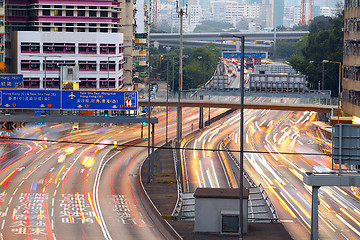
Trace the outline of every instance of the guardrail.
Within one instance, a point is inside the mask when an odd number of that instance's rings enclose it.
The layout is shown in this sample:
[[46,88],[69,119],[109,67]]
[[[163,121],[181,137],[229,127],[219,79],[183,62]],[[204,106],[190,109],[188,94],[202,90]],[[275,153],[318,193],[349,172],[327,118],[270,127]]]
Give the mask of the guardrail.
[[[243,176],[247,179],[251,187],[258,188],[264,201],[265,201],[271,212],[273,216],[273,218],[259,219],[262,220],[268,220],[272,222],[276,222],[278,220],[278,216],[274,207],[274,206],[271,201],[264,189],[262,185],[260,184],[257,186],[253,181],[245,170],[243,172]],[[224,143],[224,141],[221,142],[221,143],[223,147],[226,151],[236,166],[240,169],[239,161],[236,158],[232,153],[227,147]]]
[[171,215],[173,219],[178,219],[181,211],[182,203],[182,189],[181,178],[181,174],[179,174],[179,161],[176,148],[177,142],[175,141],[172,142],[173,152],[173,157],[176,175],[177,185],[177,201],[175,205],[174,209]]
[[274,220],[275,219],[278,219],[278,215],[277,214],[274,206],[268,196],[261,183],[260,183],[258,187],[260,191],[263,198],[267,204],[273,215]]

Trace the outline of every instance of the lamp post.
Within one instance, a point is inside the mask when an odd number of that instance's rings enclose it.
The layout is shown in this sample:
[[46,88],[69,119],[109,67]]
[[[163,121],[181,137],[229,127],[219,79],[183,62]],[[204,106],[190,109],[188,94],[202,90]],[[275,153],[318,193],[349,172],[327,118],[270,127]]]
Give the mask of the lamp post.
[[179,56],[179,91],[178,98],[177,117],[177,136],[178,146],[180,146],[180,140],[182,136],[182,108],[180,108],[180,101],[181,97],[180,95],[182,90],[183,84],[182,82],[183,78],[182,60],[183,56],[183,29],[183,16],[188,14],[187,13],[187,3],[185,9],[181,8],[179,8],[179,3],[177,0],[176,5],[176,11],[180,17],[180,37]]
[[43,57],[44,59],[44,63],[45,67],[44,70],[44,75],[43,86],[41,86],[45,89],[46,89],[46,85],[47,71],[47,58],[50,57],[63,57],[59,55],[28,55],[31,57]]
[[109,75],[110,75],[109,64],[110,59],[113,58],[121,57],[124,55],[118,55],[114,56],[108,56],[107,59],[107,81],[108,89],[110,89],[110,85],[109,82],[110,84],[109,78],[110,80]]
[[169,87],[169,76],[168,72],[169,66],[169,59],[167,59],[167,76],[166,80],[167,78],[166,91],[166,146],[168,143],[168,103]]
[[240,84],[241,99],[240,130],[240,157],[239,168],[240,170],[239,175],[240,173],[239,180],[240,199],[239,210],[239,236],[240,234],[239,239],[242,240],[243,238],[243,225],[244,221],[243,216],[244,216],[243,207],[243,185],[244,187],[243,178],[243,173],[244,141],[244,136],[243,138],[244,132],[244,73],[245,67],[244,63],[245,43],[245,36],[242,36],[230,34],[223,33],[225,34],[221,34],[221,37],[228,37],[239,38],[241,41],[241,63]]
[[341,105],[341,96],[340,98],[341,92],[342,75],[342,62],[332,61],[327,60],[323,60],[322,63],[335,63],[339,65],[339,73],[338,90],[338,117],[337,122],[339,125],[340,121],[340,117]]

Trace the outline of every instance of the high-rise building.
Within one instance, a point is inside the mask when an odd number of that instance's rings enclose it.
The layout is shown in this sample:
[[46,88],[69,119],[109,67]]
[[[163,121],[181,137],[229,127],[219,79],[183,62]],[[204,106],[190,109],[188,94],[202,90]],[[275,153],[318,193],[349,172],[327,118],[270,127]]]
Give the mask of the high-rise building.
[[272,4],[273,22],[273,28],[275,28],[283,25],[284,11],[284,0],[272,0]]
[[0,73],[4,73],[5,71],[5,15],[4,0],[0,0]]
[[345,0],[344,19],[344,39],[343,62],[342,100],[342,110],[348,114],[360,118],[360,50],[360,13],[360,6],[355,1]]
[[[61,66],[79,66],[79,88],[88,88],[99,89],[103,88],[120,89],[124,83],[124,72],[123,65],[124,61],[123,50],[124,39],[123,20],[119,15],[123,10],[124,4],[118,0],[105,0],[99,1],[95,0],[79,1],[54,0],[44,1],[30,0],[24,1],[8,0],[5,7],[7,19],[6,41],[11,48],[6,49],[6,71],[10,73],[23,74],[24,86],[35,88],[58,88],[60,84],[60,74]],[[132,79],[125,79],[131,83]]]

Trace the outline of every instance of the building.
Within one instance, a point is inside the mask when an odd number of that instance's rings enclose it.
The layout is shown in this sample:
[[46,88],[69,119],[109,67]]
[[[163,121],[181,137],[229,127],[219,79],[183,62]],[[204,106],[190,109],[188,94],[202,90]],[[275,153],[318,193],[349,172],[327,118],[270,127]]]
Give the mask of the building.
[[124,67],[124,87],[129,90],[133,90],[133,86],[132,84],[134,65],[133,60],[135,36],[136,27],[135,16],[135,1],[131,0],[122,1],[122,8],[120,12],[119,11],[119,16],[121,20],[120,24],[122,28],[121,31],[124,35],[124,46],[127,46],[124,49],[124,56],[125,60]]
[[23,75],[24,88],[37,88],[44,89],[53,88],[58,89],[60,85],[60,72],[63,66],[78,66],[79,70],[79,88],[94,89],[119,89],[123,81],[123,63],[124,59],[123,54],[123,35],[118,33],[107,33],[106,36],[102,33],[98,32],[87,32],[86,34],[77,32],[52,32],[30,31],[14,31],[11,36],[12,42],[12,48],[10,52],[10,56],[14,64],[11,64],[10,72]]
[[[30,0],[26,1],[8,0],[5,7],[6,15],[6,46],[13,46],[6,49],[6,72],[13,73],[24,73],[24,79],[31,79],[24,85],[38,88],[56,87],[56,76],[51,76],[51,68],[45,65],[44,59],[48,59],[55,63],[62,61],[66,64],[80,64],[80,80],[85,81],[80,83],[80,87],[93,88],[100,88],[105,87],[119,89],[123,87],[124,82],[132,83],[131,76],[124,80],[123,57],[123,26],[119,19],[123,20],[120,16],[124,4],[117,0],[106,0],[68,1],[64,0],[50,1],[42,1]],[[28,64],[31,69],[26,70],[22,64],[26,61],[34,62],[36,58],[29,55],[38,55],[38,63]],[[54,80],[47,79],[39,72],[44,69],[49,69],[49,76]],[[62,39],[63,34],[69,40]],[[29,31],[33,33],[33,37],[29,35]],[[30,37],[28,42],[25,37]],[[33,84],[31,78],[35,78]],[[51,86],[47,85],[53,82]],[[56,55],[61,57],[54,57]]]
[[360,118],[360,55],[359,57],[360,49],[360,6],[355,1],[347,0],[345,1],[344,18],[344,40],[343,63],[343,70],[342,93],[342,110],[346,113],[356,117]]
[[4,0],[0,0],[0,73],[5,73],[5,15]]

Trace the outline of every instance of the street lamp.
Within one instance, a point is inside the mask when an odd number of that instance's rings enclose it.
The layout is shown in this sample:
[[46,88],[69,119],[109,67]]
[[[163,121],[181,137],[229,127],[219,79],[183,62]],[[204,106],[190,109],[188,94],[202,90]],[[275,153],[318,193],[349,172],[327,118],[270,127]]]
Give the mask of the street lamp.
[[115,56],[108,56],[107,59],[107,69],[108,73],[107,80],[108,89],[110,89],[109,78],[110,73],[109,68],[109,62],[111,58],[123,57],[123,55],[117,55]]
[[339,64],[339,73],[338,90],[338,118],[337,122],[339,125],[340,121],[340,117],[341,105],[340,107],[341,103],[341,97],[340,99],[341,91],[342,75],[342,62],[332,61],[327,60],[323,60],[322,63],[334,63]]
[[243,178],[243,169],[244,147],[244,136],[243,138],[244,132],[244,73],[245,67],[244,63],[245,43],[245,36],[234,35],[234,34],[221,33],[220,36],[223,37],[228,37],[239,38],[241,41],[241,71],[240,76],[241,108],[240,130],[240,157],[239,170],[240,168],[239,185],[240,194],[239,219],[240,236],[239,239],[242,240],[243,238],[243,222],[244,224],[243,217],[244,214],[243,209],[243,185],[244,187]]
[[46,68],[47,70],[47,58],[50,57],[63,57],[59,55],[48,55],[50,56],[44,55],[28,55],[31,57],[43,57],[44,59],[44,66],[45,64],[44,75],[43,86],[42,86],[45,90],[46,88],[46,84],[47,72]]
[[180,140],[182,136],[182,110],[180,107],[180,95],[182,90],[183,84],[182,82],[183,78],[183,65],[182,61],[183,55],[183,16],[187,14],[187,10],[188,6],[186,3],[186,7],[185,9],[181,8],[179,8],[179,3],[177,0],[176,5],[176,11],[178,14],[180,18],[180,35],[179,56],[179,93],[178,98],[177,119],[177,136],[178,146],[180,146]]

